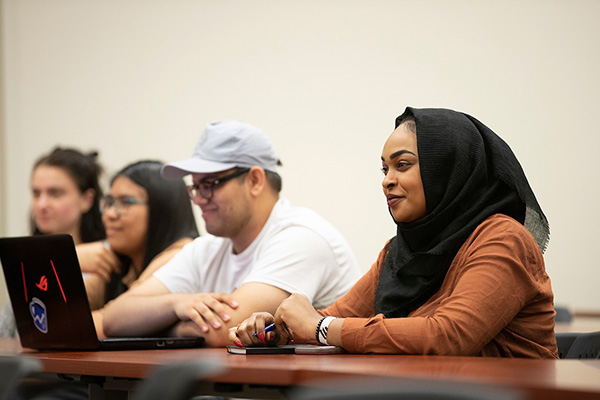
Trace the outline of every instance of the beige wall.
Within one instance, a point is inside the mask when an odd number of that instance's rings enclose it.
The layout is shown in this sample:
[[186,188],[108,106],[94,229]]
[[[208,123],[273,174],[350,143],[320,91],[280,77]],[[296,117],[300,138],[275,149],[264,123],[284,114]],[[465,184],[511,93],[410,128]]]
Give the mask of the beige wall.
[[214,119],[233,118],[250,122],[269,132],[283,161],[284,194],[295,204],[312,207],[334,223],[350,241],[364,270],[370,266],[383,244],[395,231],[380,190],[379,153],[396,117],[407,106],[452,108],[473,114],[501,135],[516,152],[550,221],[552,236],[546,259],[558,303],[578,308],[600,308],[600,292],[594,279],[598,264],[595,253],[600,215],[598,112],[600,108],[599,1],[591,1],[369,0],[317,0],[297,1],[109,0],[86,2],[75,0],[4,0],[4,45],[2,57],[6,74],[4,110],[6,133],[2,162],[9,170],[6,180],[7,201],[2,203],[7,235],[27,234],[28,180],[33,159],[57,144],[98,150],[109,174],[136,158],[180,159],[188,156],[205,123]]
[[[0,4],[0,236],[5,236],[7,233],[7,206],[6,208],[7,192],[5,182],[5,178],[7,171],[5,140],[5,93],[6,93],[4,84],[5,80],[4,73],[4,33],[3,12],[2,4]],[[0,272],[0,307],[6,300],[6,286],[2,275]]]

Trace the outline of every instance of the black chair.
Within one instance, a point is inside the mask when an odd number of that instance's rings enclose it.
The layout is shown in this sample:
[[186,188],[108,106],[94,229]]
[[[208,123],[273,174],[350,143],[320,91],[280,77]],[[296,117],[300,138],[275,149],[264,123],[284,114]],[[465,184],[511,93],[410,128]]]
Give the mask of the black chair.
[[28,375],[41,370],[41,365],[38,359],[26,357],[0,357],[0,400],[8,399],[13,392],[20,380]]
[[581,333],[566,332],[562,333],[555,333],[558,351],[559,358],[564,359],[569,351],[574,342]]
[[377,379],[341,380],[334,382],[324,382],[322,386],[295,389],[289,393],[289,400],[360,400],[364,399],[375,400],[519,400],[524,399],[523,393],[515,390],[510,390],[488,385],[476,383],[471,384],[443,381],[398,379],[386,380]]
[[566,307],[559,306],[555,306],[555,322],[571,322],[573,317],[571,311]]
[[212,360],[205,360],[201,361],[194,361],[160,366],[154,369],[148,378],[139,385],[133,398],[135,400],[186,400],[192,397],[196,385],[202,378],[220,373],[225,369],[218,361]]
[[597,332],[581,333],[577,336],[568,350],[564,358],[569,359],[596,359],[600,358],[600,331]]

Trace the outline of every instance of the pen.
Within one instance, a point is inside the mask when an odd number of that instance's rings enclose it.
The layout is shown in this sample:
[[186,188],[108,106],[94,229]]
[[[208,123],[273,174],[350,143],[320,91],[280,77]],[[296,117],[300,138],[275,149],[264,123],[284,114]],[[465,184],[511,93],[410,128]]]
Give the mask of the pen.
[[[275,330],[275,323],[273,323],[265,327],[265,332],[269,332]],[[253,336],[256,337],[257,337],[257,333],[254,333]]]

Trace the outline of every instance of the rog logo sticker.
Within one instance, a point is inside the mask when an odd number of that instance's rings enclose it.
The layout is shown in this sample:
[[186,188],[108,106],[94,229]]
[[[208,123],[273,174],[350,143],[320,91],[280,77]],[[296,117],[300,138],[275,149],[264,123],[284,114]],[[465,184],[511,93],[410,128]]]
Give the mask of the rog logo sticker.
[[35,284],[39,289],[43,291],[47,291],[48,287],[48,283],[47,279],[45,275],[43,275],[40,280],[40,282]]
[[42,301],[37,298],[33,297],[31,302],[29,303],[29,307],[30,311],[35,327],[41,332],[45,334],[48,332],[48,323],[47,319],[46,306]]

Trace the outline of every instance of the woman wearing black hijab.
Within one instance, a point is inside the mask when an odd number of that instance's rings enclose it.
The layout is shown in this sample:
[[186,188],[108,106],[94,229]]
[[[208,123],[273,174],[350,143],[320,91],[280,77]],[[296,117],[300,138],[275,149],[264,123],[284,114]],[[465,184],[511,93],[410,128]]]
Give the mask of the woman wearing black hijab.
[[[257,313],[230,331],[230,338],[236,345],[257,345],[292,339],[296,343],[333,344],[355,353],[382,353],[544,358],[557,358],[554,325],[553,295],[542,255],[549,238],[548,223],[530,187],[519,163],[507,144],[486,126],[469,115],[445,109],[409,109],[396,119],[396,128],[385,143],[382,154],[383,189],[390,212],[397,226],[397,235],[387,243],[373,266],[347,294],[331,306],[317,313],[303,295],[294,294],[283,302],[274,317],[267,313]],[[265,326],[273,322],[277,330],[265,333]]]

